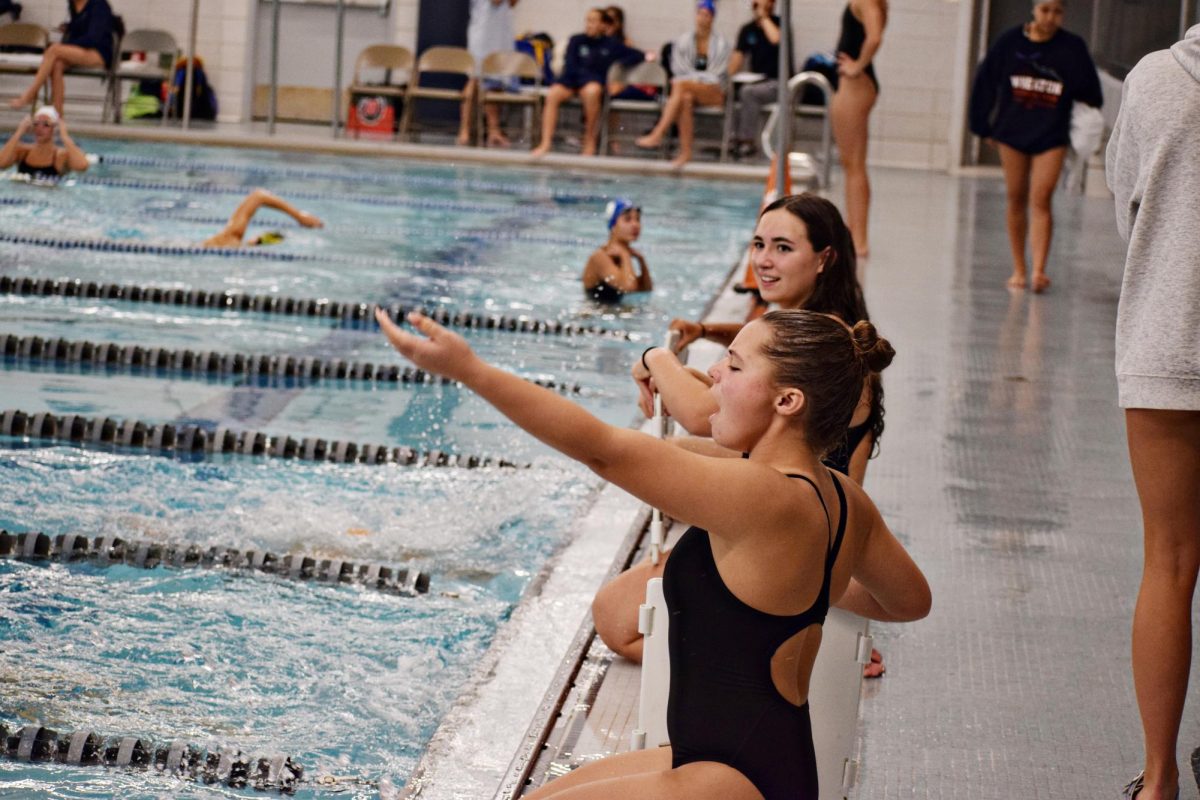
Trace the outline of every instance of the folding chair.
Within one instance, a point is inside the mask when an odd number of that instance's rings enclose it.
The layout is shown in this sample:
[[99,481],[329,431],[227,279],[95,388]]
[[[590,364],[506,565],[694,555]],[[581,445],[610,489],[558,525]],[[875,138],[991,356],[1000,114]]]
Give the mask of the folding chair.
[[43,59],[42,53],[49,44],[49,32],[39,25],[27,23],[12,23],[0,26],[0,56],[0,74],[25,75],[35,75]]
[[610,123],[612,112],[631,113],[649,113],[657,116],[661,115],[670,87],[670,81],[666,71],[661,63],[645,61],[631,67],[626,67],[620,64],[612,64],[607,77],[607,84],[620,83],[627,85],[650,86],[658,88],[658,98],[653,100],[619,99],[612,98],[606,93],[601,111],[599,152],[608,154],[611,136]]
[[[121,123],[121,82],[126,81],[156,80],[170,83],[172,79],[175,64],[181,53],[178,43],[168,31],[150,29],[139,29],[128,32],[121,41],[116,65],[113,75],[113,122]],[[162,109],[162,124],[165,125],[175,103],[167,101]],[[124,55],[132,53],[143,53],[147,56],[144,61],[123,60]]]
[[[541,99],[541,72],[533,58],[525,53],[514,51],[501,51],[488,54],[484,59],[480,71],[480,86],[476,102],[476,129],[480,143],[486,146],[484,123],[484,105],[494,103],[506,106],[525,106],[523,133],[533,147],[533,132],[538,124]],[[498,80],[509,85],[499,90],[488,90],[483,82],[489,79]]]
[[[406,47],[388,44],[375,44],[362,49],[356,61],[352,82],[348,92],[352,105],[357,95],[377,95],[404,99],[408,93],[414,60],[412,52]],[[382,83],[368,83],[363,76],[367,70],[382,70]],[[409,107],[405,100],[405,113]],[[355,130],[356,139],[359,133]]]
[[465,48],[437,46],[430,48],[420,55],[417,62],[417,74],[410,80],[405,97],[405,106],[402,115],[399,134],[402,138],[406,136],[412,121],[415,101],[419,99],[432,99],[462,102],[468,98],[467,89],[451,89],[432,87],[424,87],[420,85],[422,77],[429,73],[436,73],[462,76],[467,81],[476,76],[474,59]]

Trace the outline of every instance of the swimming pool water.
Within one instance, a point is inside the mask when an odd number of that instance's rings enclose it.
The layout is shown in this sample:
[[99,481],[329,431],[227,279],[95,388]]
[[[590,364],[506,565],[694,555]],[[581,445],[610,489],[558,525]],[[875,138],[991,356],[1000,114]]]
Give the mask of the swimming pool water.
[[[0,359],[0,407],[215,426],[497,456],[533,464],[529,469],[432,469],[323,464],[222,456],[195,460],[0,439],[0,528],[171,540],[409,564],[432,573],[432,592],[416,599],[219,571],[0,563],[0,718],[7,722],[234,746],[249,754],[287,752],[315,773],[359,776],[367,782],[344,789],[352,796],[378,796],[378,785],[402,787],[432,733],[531,580],[569,537],[571,522],[590,503],[597,481],[518,432],[493,410],[457,386],[323,382],[311,385],[32,364]],[[244,291],[382,303],[394,302],[595,323],[629,333],[627,338],[466,331],[467,338],[485,357],[524,376],[579,384],[578,400],[609,423],[626,424],[635,416],[628,365],[674,316],[696,316],[738,257],[757,206],[757,187],[540,170],[466,168],[379,160],[105,142],[89,148],[109,157],[73,185],[49,189],[0,182],[0,234],[188,245],[213,234],[246,190],[261,184],[326,219],[324,230],[302,230],[264,209],[254,230],[280,228],[287,236],[274,252],[301,254],[311,260],[287,261],[237,256],[124,254],[0,243],[0,274]],[[322,320],[69,298],[0,296],[0,333],[207,350],[303,355],[398,364],[377,331]],[[583,300],[577,279],[589,252],[604,240],[603,204],[616,194],[632,196],[646,208],[642,248],[655,278],[656,292],[614,311]],[[253,792],[189,785],[152,774],[0,762],[0,797],[244,796]],[[300,795],[325,795],[309,784]]]

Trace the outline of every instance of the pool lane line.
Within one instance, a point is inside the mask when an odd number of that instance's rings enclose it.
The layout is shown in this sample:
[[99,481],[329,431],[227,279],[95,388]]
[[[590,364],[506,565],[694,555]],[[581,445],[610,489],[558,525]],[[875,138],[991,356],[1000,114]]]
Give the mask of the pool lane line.
[[145,738],[130,735],[102,736],[88,729],[61,732],[35,724],[10,728],[0,720],[0,755],[14,761],[37,763],[47,762],[79,767],[92,766],[150,769],[186,780],[210,785],[219,784],[235,789],[251,788],[258,791],[292,795],[304,779],[304,768],[299,762],[286,755],[249,756],[235,749],[206,749],[180,740],[158,745]]
[[[409,208],[486,214],[502,217],[507,216],[543,218],[547,217],[575,219],[595,223],[603,218],[602,207],[591,211],[574,211],[556,207],[518,206],[499,204],[472,203],[450,200],[436,200],[401,197],[393,195],[373,195],[332,192],[312,192],[300,190],[287,192],[290,200],[327,201],[393,208]],[[64,179],[63,184],[72,185],[199,194],[244,196],[249,189],[244,186],[225,186],[208,183],[176,183],[93,176],[81,176]]]
[[[60,365],[90,365],[108,372],[149,375],[166,372],[187,377],[212,377],[241,376],[250,378],[295,380],[299,386],[328,382],[357,382],[426,385],[452,385],[454,381],[413,367],[297,356],[286,354],[252,354],[126,345],[110,342],[97,342],[7,334],[0,337],[0,354],[5,360],[25,364],[52,363]],[[525,378],[531,383],[566,394],[581,394],[581,386],[549,379]]]
[[[262,313],[336,319],[373,328],[376,304],[333,301],[323,298],[294,298],[275,295],[253,295],[227,291],[190,290],[90,282],[75,278],[52,279],[0,275],[0,293],[23,296],[61,296],[206,308],[235,312]],[[539,320],[520,315],[516,317],[467,311],[453,311],[443,308],[406,307],[399,303],[381,307],[394,319],[401,320],[411,311],[423,313],[445,327],[572,336],[593,334],[631,342],[633,338],[627,331],[553,320]]]
[[127,418],[119,421],[108,417],[88,417],[72,414],[57,416],[47,412],[27,413],[17,409],[0,411],[0,435],[79,446],[127,449],[153,454],[198,458],[217,453],[303,461],[354,464],[473,468],[484,467],[529,468],[503,459],[414,449],[405,446],[393,447],[308,437],[274,436],[259,431],[239,431],[220,425],[211,432],[206,428],[196,425],[153,424]]
[[615,186],[612,194],[570,192],[528,185],[517,182],[506,183],[457,178],[444,178],[384,173],[353,173],[280,167],[248,166],[223,163],[114,154],[97,154],[97,163],[114,166],[129,166],[180,171],[212,172],[263,177],[273,179],[324,180],[392,186],[415,186],[497,193],[559,202],[604,204],[617,194]]
[[298,581],[314,581],[319,583],[357,585],[387,593],[412,596],[428,593],[431,579],[428,573],[402,565],[358,562],[309,554],[283,554],[253,549],[247,550],[218,546],[203,548],[188,541],[128,540],[113,536],[97,536],[91,539],[80,534],[60,534],[52,537],[44,532],[11,532],[0,528],[0,557],[32,562],[74,562],[87,560],[100,566],[123,564],[149,570],[161,566],[175,568],[222,568],[240,571],[259,572]]

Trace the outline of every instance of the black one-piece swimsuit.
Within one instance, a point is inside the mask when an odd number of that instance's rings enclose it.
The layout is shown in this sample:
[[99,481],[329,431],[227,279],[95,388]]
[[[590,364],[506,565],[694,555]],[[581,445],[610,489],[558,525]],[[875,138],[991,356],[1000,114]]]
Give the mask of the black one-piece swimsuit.
[[[775,615],[752,608],[737,598],[724,583],[716,567],[707,531],[692,526],[672,551],[664,571],[664,593],[668,609],[671,680],[668,704],[668,730],[675,767],[706,760],[725,764],[743,773],[767,800],[818,800],[818,781],[808,704],[796,706],[779,695],[771,676],[771,659],[782,644],[811,625],[823,623],[828,611],[832,571],[845,533],[846,499],[839,479],[831,472],[840,503],[839,525],[827,548],[823,583],[813,606],[797,615]],[[812,484],[828,516],[828,508],[812,480],[800,475],[788,475]]]

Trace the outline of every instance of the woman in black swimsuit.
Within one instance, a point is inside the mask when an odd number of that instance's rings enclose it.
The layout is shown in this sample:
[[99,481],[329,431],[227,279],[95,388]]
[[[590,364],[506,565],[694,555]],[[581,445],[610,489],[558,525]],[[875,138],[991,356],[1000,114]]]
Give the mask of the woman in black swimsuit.
[[[65,124],[52,106],[43,106],[32,116],[23,119],[14,133],[0,151],[0,169],[5,169],[15,164],[19,173],[39,181],[56,180],[71,171],[86,171],[89,165],[86,155],[68,134]],[[34,143],[30,146],[22,142],[23,136],[32,130]],[[58,148],[54,142],[56,127],[63,146]]]
[[[762,210],[751,246],[750,264],[763,297],[775,309],[801,309],[832,315],[850,324],[870,318],[856,276],[856,260],[850,234],[834,204],[813,194],[801,194],[779,199]],[[652,413],[654,392],[659,393],[668,412],[691,435],[705,438],[712,434],[709,419],[716,407],[706,377],[687,368],[676,356],[663,351],[646,362],[636,361],[631,370],[639,387],[642,411],[649,417]],[[670,550],[655,565],[648,558],[623,572],[599,589],[592,607],[594,623],[602,640],[617,653],[633,661],[641,661],[643,640],[637,629],[638,606],[644,601],[646,581],[662,575]],[[844,438],[824,458],[824,464],[862,484],[869,459],[876,450],[884,427],[883,389],[878,374],[872,374]],[[681,331],[680,348],[702,336],[728,345],[743,326],[739,324],[701,324],[676,319],[671,327]],[[885,670],[876,652],[864,673],[869,677],[879,677]],[[695,448],[702,445],[691,440],[686,445]],[[719,447],[707,451],[717,455]]]
[[866,168],[868,137],[868,119],[880,89],[872,62],[881,44],[888,11],[887,0],[852,0],[847,5],[842,18],[842,28],[837,47],[838,85],[830,106],[831,122],[845,176],[847,220],[859,259],[867,257],[869,248],[868,225],[870,187]]
[[[711,373],[717,409],[712,422],[714,439],[725,448],[749,453],[746,459],[714,458],[694,453],[628,428],[605,424],[569,400],[482,362],[462,338],[414,312],[408,319],[422,336],[403,331],[381,311],[376,318],[393,346],[419,368],[462,382],[528,432],[673,518],[691,524],[665,577],[671,628],[672,679],[667,726],[673,746],[616,755],[584,766],[526,796],[530,798],[672,798],[736,800],[817,800],[815,761],[807,715],[807,687],[829,602],[873,619],[916,620],[928,614],[932,598],[925,578],[860,487],[822,467],[819,458],[843,436],[869,373],[885,367],[893,352],[868,321],[850,328],[830,316],[803,311],[776,311],[746,326]],[[754,673],[722,669],[728,658],[750,667]]]

